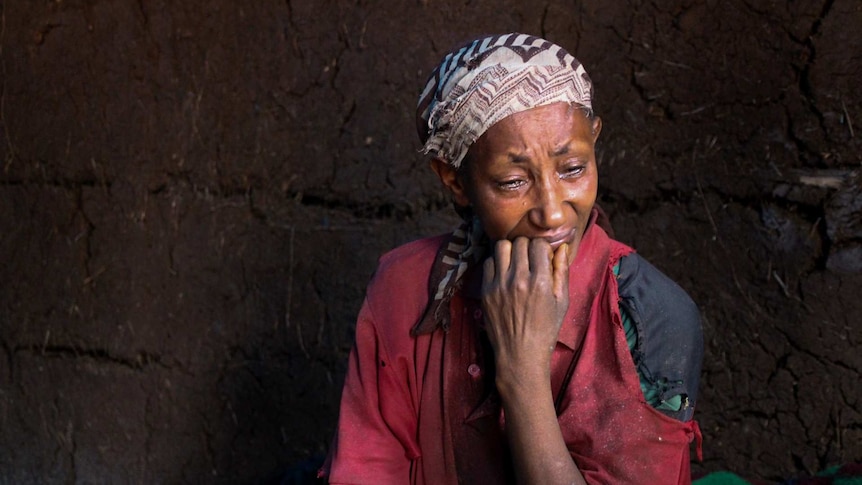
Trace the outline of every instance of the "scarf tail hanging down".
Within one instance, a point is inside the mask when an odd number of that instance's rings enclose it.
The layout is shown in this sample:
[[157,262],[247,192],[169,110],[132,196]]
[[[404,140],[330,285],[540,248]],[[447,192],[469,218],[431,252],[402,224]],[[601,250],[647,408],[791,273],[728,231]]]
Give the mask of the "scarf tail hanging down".
[[450,321],[449,306],[452,296],[460,287],[462,279],[467,270],[483,259],[486,246],[484,233],[477,218],[464,217],[471,222],[464,221],[447,239],[439,248],[429,275],[429,302],[422,317],[412,329],[411,334],[415,336],[432,332],[438,328],[448,331]]

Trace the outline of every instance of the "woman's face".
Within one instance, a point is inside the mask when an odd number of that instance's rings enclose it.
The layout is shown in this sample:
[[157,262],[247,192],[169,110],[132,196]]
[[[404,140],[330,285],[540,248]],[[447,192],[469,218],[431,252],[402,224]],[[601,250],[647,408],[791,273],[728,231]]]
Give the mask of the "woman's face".
[[597,176],[594,148],[601,126],[601,120],[590,121],[582,111],[565,103],[557,103],[516,113],[493,125],[469,149],[466,165],[461,172],[445,174],[445,168],[436,163],[434,168],[455,196],[457,203],[471,206],[492,241],[519,237],[546,238],[554,249],[564,243],[569,243],[569,261],[575,256],[596,198]]

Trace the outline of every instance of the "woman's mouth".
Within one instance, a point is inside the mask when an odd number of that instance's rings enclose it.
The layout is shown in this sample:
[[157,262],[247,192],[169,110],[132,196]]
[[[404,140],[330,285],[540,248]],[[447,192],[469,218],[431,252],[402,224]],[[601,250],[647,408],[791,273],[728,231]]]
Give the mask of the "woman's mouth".
[[566,231],[553,234],[554,235],[540,236],[540,237],[546,240],[551,246],[555,250],[560,246],[565,243],[571,243],[574,241],[576,233],[576,229],[571,229]]

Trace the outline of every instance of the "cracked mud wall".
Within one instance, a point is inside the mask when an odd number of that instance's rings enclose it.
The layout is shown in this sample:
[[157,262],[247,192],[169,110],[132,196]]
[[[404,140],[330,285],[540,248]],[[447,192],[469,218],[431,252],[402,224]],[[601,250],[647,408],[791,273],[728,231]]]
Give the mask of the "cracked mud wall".
[[707,349],[698,414],[704,434],[704,461],[695,471],[723,469],[768,479],[811,473],[828,465],[862,459],[862,328],[862,230],[861,155],[862,4],[855,0],[607,2],[320,2],[142,2],[120,1],[0,2],[0,419],[0,483],[185,482],[255,483],[277,479],[289,466],[325,450],[333,425],[355,314],[378,255],[399,243],[449,229],[456,219],[421,156],[413,126],[414,99],[429,70],[449,47],[477,34],[517,30],[543,35],[569,48],[586,65],[596,84],[596,107],[605,124],[599,149],[601,196],[619,237],[677,280],[699,303],[704,318]]

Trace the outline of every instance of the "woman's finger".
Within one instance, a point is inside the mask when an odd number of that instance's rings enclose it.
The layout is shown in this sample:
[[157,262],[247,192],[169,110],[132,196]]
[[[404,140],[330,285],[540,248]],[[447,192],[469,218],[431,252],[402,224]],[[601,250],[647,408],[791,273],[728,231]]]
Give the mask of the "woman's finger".
[[485,259],[483,266],[483,274],[482,283],[483,293],[489,289],[493,283],[495,279],[496,274],[496,270],[495,257],[492,256]]
[[551,245],[544,239],[538,238],[530,241],[529,251],[530,263],[530,270],[535,275],[551,275],[551,259],[553,256]]
[[512,243],[511,257],[512,259],[510,265],[513,275],[527,275],[530,271],[529,250],[530,240],[525,237],[517,237]]
[[496,268],[496,273],[500,279],[509,272],[511,260],[512,247],[512,243],[508,240],[503,239],[496,242],[494,250],[494,260]]
[[553,287],[555,296],[559,301],[564,298],[568,298],[569,269],[568,252],[568,244],[565,243],[558,247],[553,256],[553,278],[554,282]]

